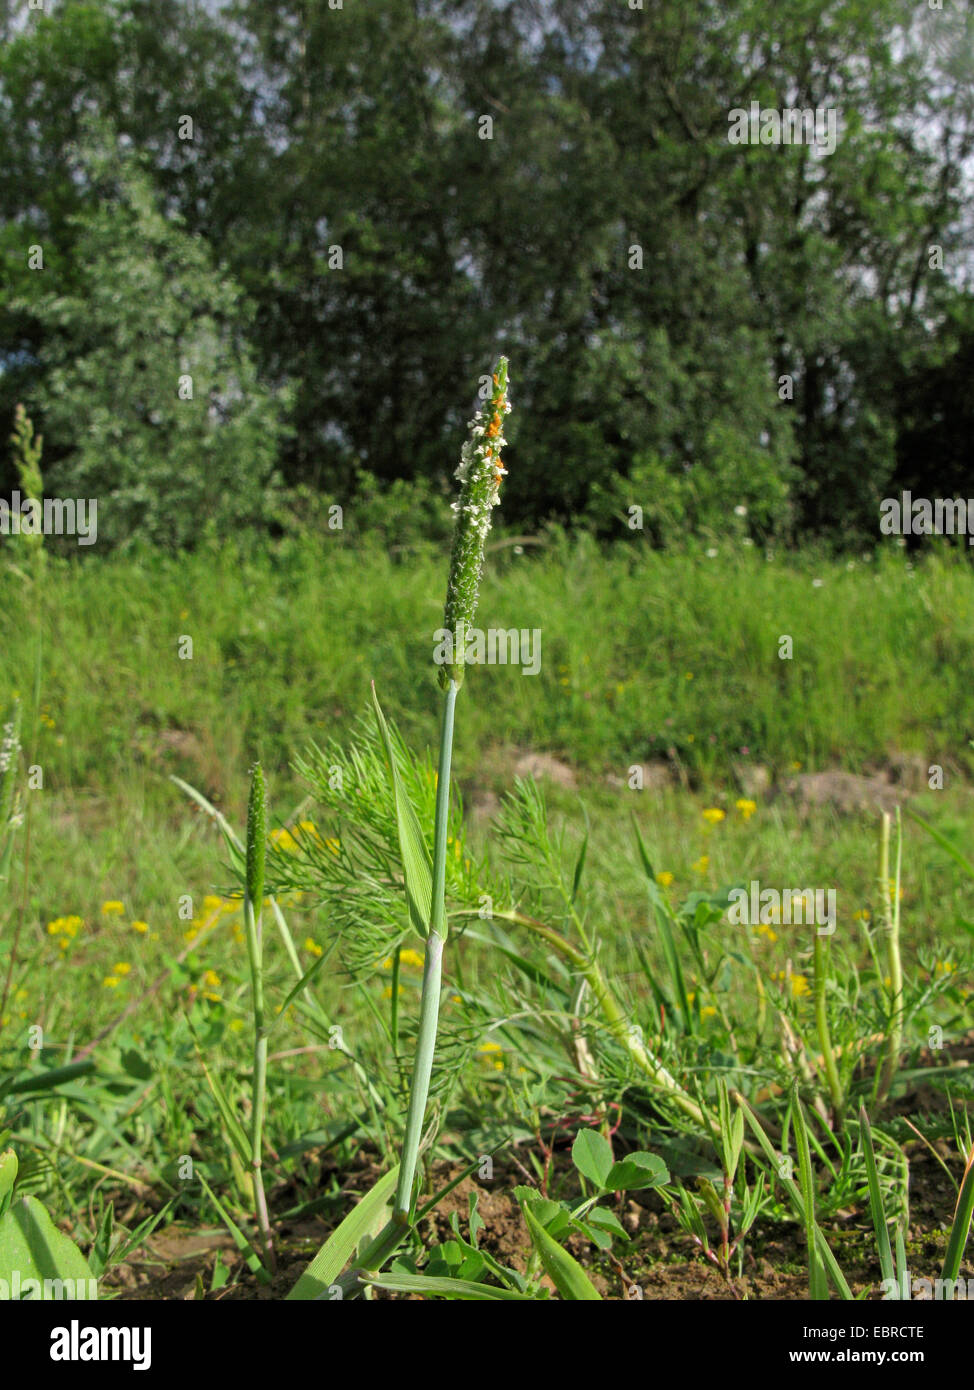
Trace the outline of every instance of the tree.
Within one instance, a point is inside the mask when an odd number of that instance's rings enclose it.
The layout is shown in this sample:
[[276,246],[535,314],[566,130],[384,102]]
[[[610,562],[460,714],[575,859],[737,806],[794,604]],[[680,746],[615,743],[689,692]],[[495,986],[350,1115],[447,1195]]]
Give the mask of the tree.
[[37,322],[38,368],[30,406],[44,423],[51,492],[98,499],[99,539],[118,545],[140,538],[168,547],[190,546],[205,528],[268,521],[280,433],[280,402],[258,382],[248,338],[253,321],[238,287],[216,265],[206,240],[188,233],[178,217],[163,217],[149,176],[131,153],[120,152],[111,128],[92,122],[73,159],[74,180],[88,191],[85,210],[71,218],[73,267],[67,288],[61,284],[59,257],[52,256],[43,271],[27,276],[28,290],[14,305],[15,311]]

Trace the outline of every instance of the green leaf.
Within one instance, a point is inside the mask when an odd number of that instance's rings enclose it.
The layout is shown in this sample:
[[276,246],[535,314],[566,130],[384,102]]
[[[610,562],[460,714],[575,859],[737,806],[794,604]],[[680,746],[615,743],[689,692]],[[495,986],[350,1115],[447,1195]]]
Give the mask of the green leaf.
[[18,1160],[14,1151],[9,1149],[0,1154],[0,1213],[6,1209],[11,1195],[18,1170]]
[[814,1208],[815,1187],[806,1124],[796,1085],[794,1099],[795,1133],[798,1152],[800,1178],[803,1201],[803,1215],[805,1227],[809,1273],[809,1286],[810,1300],[823,1301],[828,1299],[827,1280],[819,1256]]
[[602,1301],[598,1292],[579,1263],[550,1235],[534,1214],[530,1203],[522,1203],[522,1209],[530,1236],[544,1268],[563,1299],[573,1301]]
[[888,1226],[883,1204],[869,1120],[865,1108],[861,1106],[859,1119],[861,1140],[867,1175],[871,1215],[875,1232],[883,1281],[892,1281],[897,1288],[892,1252],[889,1237]]
[[194,801],[202,810],[216,822],[224,837],[234,870],[244,883],[246,876],[246,864],[245,847],[226,818],[205,796],[178,776],[170,775],[169,779]]
[[603,1186],[609,1191],[634,1190],[658,1186],[669,1182],[669,1173],[663,1160],[656,1155],[641,1151],[630,1154],[612,1165]]
[[587,1213],[585,1218],[586,1224],[606,1232],[629,1243],[630,1237],[613,1211],[604,1208],[595,1207]]
[[271,1034],[287,1016],[287,1010],[297,997],[307,986],[324,963],[328,960],[331,953],[323,954],[315,959],[312,965],[300,978],[289,992],[281,1006],[279,1011],[266,1028],[267,1037]]
[[974,1206],[974,1147],[972,1147],[961,1184],[956,1205],[941,1275],[941,1280],[957,1280],[961,1260],[969,1234]]
[[589,1222],[587,1218],[583,1219],[573,1219],[572,1227],[600,1250],[607,1250],[611,1248],[612,1241],[611,1236],[597,1225]]
[[611,1145],[599,1131],[588,1129],[578,1131],[572,1149],[572,1159],[577,1169],[588,1179],[600,1188],[606,1188],[608,1176],[614,1166]]
[[731,1122],[730,1137],[730,1147],[728,1171],[731,1180],[735,1176],[743,1147],[744,1137],[744,1117],[740,1110],[737,1110]]
[[216,1074],[210,1071],[203,1057],[198,1038],[192,1023],[186,1019],[194,1039],[197,1055],[227,1132],[237,1155],[245,1167],[249,1171],[251,1160],[251,1147],[245,1131],[223,1086]]
[[674,988],[685,1032],[694,1033],[695,1017],[688,996],[679,955],[670,924],[669,907],[656,882],[650,859],[634,816],[633,825],[639,854],[647,879],[649,895],[659,935],[661,947]]
[[243,1256],[248,1268],[263,1285],[271,1282],[271,1276],[251,1244],[229,1214],[225,1207],[216,1196],[204,1177],[200,1174],[200,1181],[203,1188],[216,1208],[235,1244]]
[[157,1212],[150,1213],[134,1230],[126,1234],[111,1253],[110,1265],[119,1264],[130,1254],[137,1250],[151,1233],[165,1221],[177,1201],[175,1196]]
[[974,865],[957,848],[950,839],[931,825],[922,817],[909,807],[904,807],[905,813],[925,830],[934,840],[955,861],[965,874],[974,879]]
[[574,870],[571,897],[572,904],[575,903],[580,886],[584,869],[589,837],[587,832],[581,846]]
[[569,1229],[572,1223],[572,1213],[565,1203],[542,1197],[538,1193],[536,1189],[522,1185],[518,1185],[513,1189],[516,1200],[522,1205],[529,1202],[536,1217],[549,1233],[556,1239]]
[[458,1279],[394,1273],[366,1276],[362,1281],[378,1288],[401,1292],[413,1292],[424,1296],[449,1298],[464,1301],[535,1301],[531,1295],[478,1283]]
[[52,1069],[32,1071],[27,1074],[0,1085],[0,1094],[23,1094],[49,1090],[82,1076],[88,1075],[95,1071],[95,1061],[89,1058]]
[[89,1255],[89,1264],[95,1277],[101,1277],[108,1264],[111,1248],[114,1225],[114,1204],[110,1201],[105,1209]]
[[709,1179],[700,1176],[697,1180],[697,1187],[711,1215],[719,1225],[724,1219],[723,1203],[716,1189]]
[[[779,1159],[757,1116],[743,1096],[735,1094],[734,1098],[766,1156],[773,1172],[786,1190],[799,1217],[804,1223],[806,1219],[805,1202],[797,1184],[790,1178],[782,1176],[779,1172]],[[840,1296],[847,1301],[852,1301],[854,1297],[822,1230],[812,1215],[812,1223],[818,1252]]]
[[370,1234],[381,1219],[398,1178],[399,1168],[397,1164],[377,1182],[344,1219],[320,1249],[287,1296],[287,1300],[314,1300],[325,1294],[352,1258],[361,1241]]
[[418,934],[425,939],[428,934],[432,908],[432,863],[417,815],[402,783],[395,749],[389,729],[381,709],[373,682],[372,695],[379,732],[384,745],[391,773],[398,833],[408,907],[411,921]]
[[40,1281],[37,1291],[28,1293],[27,1297],[50,1301],[65,1296],[64,1281],[72,1281],[75,1297],[86,1298],[89,1286],[86,1282],[81,1284],[82,1292],[78,1292],[79,1281],[93,1280],[92,1270],[75,1243],[56,1228],[48,1213],[36,1198],[28,1196],[14,1201],[0,1219],[0,1277],[11,1287],[16,1271],[21,1289],[28,1280]]

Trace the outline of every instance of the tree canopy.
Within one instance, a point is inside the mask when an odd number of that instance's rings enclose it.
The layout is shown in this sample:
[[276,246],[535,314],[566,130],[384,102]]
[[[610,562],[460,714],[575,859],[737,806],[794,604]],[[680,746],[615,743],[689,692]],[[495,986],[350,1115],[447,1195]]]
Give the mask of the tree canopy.
[[[47,0],[42,12],[8,0],[0,19],[0,426],[22,399],[39,419],[56,488],[111,491],[121,530],[184,544],[191,536],[164,517],[188,506],[226,522],[265,516],[274,479],[348,499],[362,474],[438,487],[451,477],[476,384],[501,350],[511,358],[514,403],[504,518],[524,526],[552,518],[618,534],[635,502],[655,542],[739,523],[756,536],[875,536],[879,501],[894,487],[959,488],[968,481],[974,347],[969,189],[974,121],[974,29],[969,4],[920,5],[897,0],[517,0],[241,0],[206,8],[189,0]],[[749,144],[730,139],[735,113],[756,111],[833,113],[835,143],[763,143],[755,121]],[[177,386],[187,373],[195,378],[191,401]]]

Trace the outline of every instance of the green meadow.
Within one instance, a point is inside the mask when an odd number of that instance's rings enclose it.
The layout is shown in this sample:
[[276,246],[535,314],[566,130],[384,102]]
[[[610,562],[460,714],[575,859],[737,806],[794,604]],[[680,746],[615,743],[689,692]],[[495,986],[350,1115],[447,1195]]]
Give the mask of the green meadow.
[[[817,1194],[823,1218],[866,1189],[855,1115],[860,1100],[874,1108],[890,1222],[902,1205],[902,1155],[919,1142],[897,1103],[929,1069],[937,1099],[909,1117],[930,1143],[965,1151],[965,1054],[971,1029],[970,704],[974,576],[948,556],[912,563],[899,551],[854,560],[727,547],[667,554],[632,545],[603,548],[550,531],[538,547],[498,544],[489,555],[477,620],[484,627],[540,630],[538,674],[505,664],[468,668],[458,712],[447,892],[452,924],[432,1102],[438,1136],[422,1163],[425,1192],[493,1151],[509,1185],[531,1179],[560,1202],[576,1181],[560,1134],[608,1125],[615,1146],[665,1158],[669,1186],[645,1183],[671,1236],[672,1295],[692,1262],[745,1289],[744,1253],[781,1228],[799,1234],[787,1192],[759,1175],[761,1150],[732,1205],[745,1233],[722,1248],[703,1182],[719,1187],[704,1129],[634,1066],[583,968],[517,922],[545,918],[582,937],[622,1009],[684,1092],[709,1113],[732,1092],[773,1104],[768,1129],[796,1133],[797,1080],[832,1181]],[[434,635],[442,620],[442,554],[418,544],[396,554],[354,535],[325,533],[202,548],[192,555],[119,554],[94,562],[13,554],[0,569],[7,638],[5,703],[23,702],[21,813],[2,920],[7,1125],[20,1142],[22,1177],[70,1227],[116,1294],[192,1285],[198,1297],[229,1296],[253,1283],[282,1297],[324,1232],[346,1211],[349,1175],[395,1162],[421,984],[423,941],[409,930],[400,871],[351,858],[356,836],[396,830],[329,791],[326,772],[350,745],[376,756],[370,681],[401,740],[398,756],[431,844],[437,698]],[[280,1263],[265,1271],[246,1221],[253,1187],[233,1143],[232,1115],[251,1115],[251,990],[238,866],[215,813],[243,840],[253,758],[262,762],[269,797],[268,873],[288,939],[264,910],[265,990],[275,1021],[268,1065],[265,1166],[271,1222],[303,1222],[301,1238],[281,1237]],[[782,919],[732,926],[727,893],[755,881],[778,890],[835,889],[836,915],[826,964],[810,926]],[[397,1256],[385,1296],[422,1273],[522,1291],[547,1268],[525,1234],[526,1261],[506,1275],[440,1244]],[[889,914],[878,885],[882,806],[890,812],[890,882],[901,836],[896,932],[904,981],[897,1078],[881,1082],[890,1023]],[[572,1248],[605,1297],[619,1297],[619,1259],[653,1268],[637,1232],[626,1256],[608,1218]],[[203,1226],[214,1245],[195,1260],[146,1256],[154,1238]],[[811,793],[817,774],[846,774],[867,790],[861,803]],[[840,1073],[841,1109],[822,1063],[819,979]],[[795,1250],[792,1297],[808,1297],[810,1273]],[[80,1059],[83,1072],[36,1092],[52,1069]],[[881,1276],[857,1246],[860,1285],[875,1292]]]

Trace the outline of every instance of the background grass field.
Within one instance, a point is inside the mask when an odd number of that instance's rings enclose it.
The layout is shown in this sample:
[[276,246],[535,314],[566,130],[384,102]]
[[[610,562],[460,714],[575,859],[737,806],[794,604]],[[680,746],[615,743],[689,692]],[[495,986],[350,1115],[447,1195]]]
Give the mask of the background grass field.
[[[99,1037],[94,1053],[114,1082],[57,1117],[39,1104],[32,1109],[39,1185],[90,1239],[114,1182],[131,1194],[130,1225],[154,1201],[196,1226],[215,1214],[176,1181],[176,1155],[195,1153],[215,1181],[233,1182],[222,1156],[220,1115],[203,1083],[203,1055],[231,1082],[247,1076],[247,961],[225,848],[216,828],[169,779],[184,777],[242,830],[251,760],[263,758],[277,835],[315,814],[309,788],[292,764],[312,744],[354,737],[374,677],[386,711],[417,750],[435,744],[435,670],[430,659],[442,601],[442,558],[433,547],[400,554],[325,536],[179,556],[115,555],[92,565],[49,557],[40,569],[23,558],[0,568],[0,606],[7,616],[7,690],[24,698],[27,764],[43,769],[43,789],[31,793],[27,878],[16,868],[1,941],[4,975],[16,922],[22,932],[2,1029],[6,1057],[31,1068],[26,1030],[40,1022],[48,1048],[67,1058]],[[659,1017],[651,981],[665,970],[631,826],[637,823],[670,901],[736,884],[836,887],[838,972],[830,1004],[837,1041],[852,1039],[880,1004],[883,974],[870,965],[876,910],[878,809],[816,804],[787,789],[806,772],[883,773],[906,754],[945,771],[943,789],[890,787],[962,850],[968,840],[974,575],[945,556],[914,565],[900,552],[854,562],[741,550],[662,555],[640,548],[607,549],[554,534],[530,553],[504,545],[491,555],[478,618],[484,627],[540,627],[541,673],[485,666],[468,673],[454,767],[465,802],[469,852],[497,859],[491,820],[532,754],[568,863],[587,840],[585,918],[599,937],[602,964],[644,1023]],[[572,1095],[542,1028],[530,1065],[519,1061],[519,1016],[541,1005],[516,991],[496,1003],[496,961],[474,933],[452,954],[444,1019],[468,1040],[440,1153],[467,1161],[496,1139],[497,1124],[527,1141]],[[290,1009],[271,1057],[268,1141],[277,1162],[276,1216],[341,1211],[339,1172],[365,1147],[390,1162],[399,1141],[395,1104],[365,1112],[347,1067]],[[915,1007],[904,1036],[905,1060],[921,1055],[934,1019],[955,1039],[969,1029],[974,886],[951,855],[908,818],[904,831],[901,938]],[[802,1031],[811,1029],[811,938],[788,926],[744,936],[724,922],[711,939],[721,971],[708,982],[686,967],[700,1013],[700,1067],[714,1066],[727,1037],[761,1074],[769,999]],[[382,1057],[390,973],[351,983],[329,954],[314,990],[363,1067]],[[327,916],[306,893],[287,902],[303,967],[335,946]],[[405,953],[399,987],[405,1028],[419,1000],[419,955]],[[278,1004],[290,988],[285,952],[269,937],[269,991]],[[628,785],[634,765],[648,769],[643,790]],[[781,637],[793,638],[793,659],[779,659]]]
[[[759,765],[776,782],[797,771],[839,767],[858,774],[879,768],[897,751],[916,752],[945,770],[946,786],[918,804],[952,835],[967,823],[974,658],[974,578],[965,565],[935,560],[914,568],[898,554],[858,563],[735,552],[662,556],[644,549],[608,551],[557,539],[533,555],[496,551],[485,579],[481,625],[539,627],[543,662],[536,678],[502,666],[477,669],[463,711],[455,770],[479,833],[526,750],[551,754],[576,773],[578,792],[552,787],[553,802],[577,835],[592,824],[592,864],[604,866],[608,940],[644,911],[640,885],[605,859],[634,810],[662,868],[686,888],[704,876],[690,866],[707,853],[712,882],[837,883],[844,919],[868,902],[876,872],[868,817],[815,808],[802,818],[788,800],[756,792],[757,811],[746,820],[733,808]],[[351,546],[333,536],[271,549],[224,549],[176,559],[113,557],[93,565],[57,562],[33,583],[13,565],[0,569],[0,605],[7,616],[7,698],[17,690],[30,702],[38,640],[43,651],[34,761],[43,767],[44,791],[35,801],[28,929],[43,934],[47,920],[72,912],[94,922],[104,900],[122,900],[129,915],[171,933],[179,894],[208,892],[220,884],[218,841],[167,777],[173,772],[197,786],[239,826],[245,809],[248,767],[256,754],[265,762],[278,823],[295,818],[307,792],[291,763],[311,743],[348,735],[367,707],[370,680],[413,747],[436,742],[433,633],[441,621],[441,558],[422,549],[397,560],[378,547]],[[968,911],[967,891],[941,852],[914,830],[908,852],[912,933],[943,932],[946,918]],[[650,762],[668,768],[675,786],[630,790],[629,768]],[[709,805],[728,809],[727,820],[713,828],[700,814]],[[778,659],[782,635],[793,637],[794,659]],[[180,638],[193,638],[192,659],[180,659]],[[86,1016],[103,1005],[97,994],[82,1001]]]

